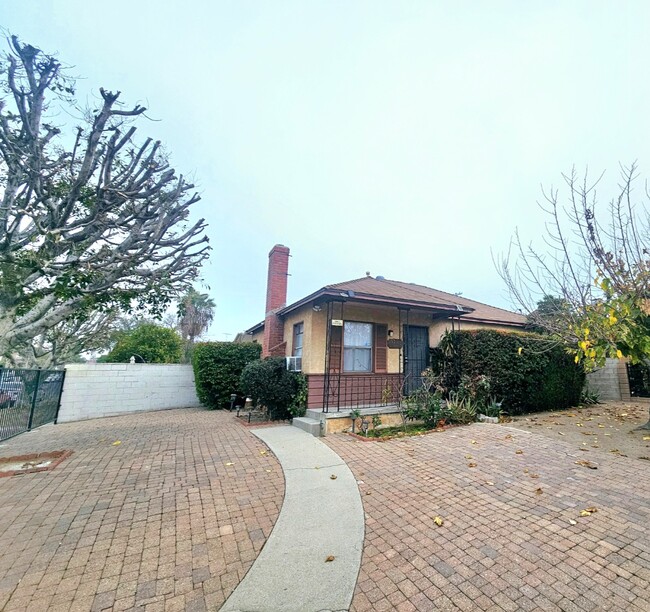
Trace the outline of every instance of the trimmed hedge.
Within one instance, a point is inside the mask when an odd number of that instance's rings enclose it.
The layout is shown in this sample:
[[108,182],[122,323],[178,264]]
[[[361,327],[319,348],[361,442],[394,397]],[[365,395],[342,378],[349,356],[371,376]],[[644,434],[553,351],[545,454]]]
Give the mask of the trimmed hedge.
[[432,351],[432,368],[443,374],[445,386],[449,389],[457,389],[462,373],[470,376],[485,375],[490,378],[491,393],[502,405],[504,411],[511,415],[537,411],[558,410],[578,405],[585,380],[585,370],[560,346],[550,344],[548,338],[533,333],[508,333],[491,330],[449,332],[443,339],[439,348]]
[[263,405],[267,408],[270,418],[274,420],[291,418],[295,416],[304,416],[307,396],[307,387],[306,378],[300,373],[288,371],[285,359],[281,357],[270,357],[263,360],[249,363],[242,373],[240,386],[247,396],[251,397],[255,403]]
[[211,409],[228,407],[230,403],[230,394],[235,393],[241,393],[240,380],[241,374],[247,364],[260,359],[261,351],[261,346],[256,343],[205,342],[196,344],[193,354],[193,365],[197,395],[202,404]]

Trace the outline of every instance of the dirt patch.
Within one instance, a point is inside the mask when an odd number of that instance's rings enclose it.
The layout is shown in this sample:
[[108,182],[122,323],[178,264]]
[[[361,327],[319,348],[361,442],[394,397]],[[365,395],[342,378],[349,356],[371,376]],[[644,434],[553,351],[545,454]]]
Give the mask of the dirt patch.
[[6,457],[0,457],[0,477],[6,477],[16,475],[45,471],[53,469],[73,453],[70,449],[62,451],[56,451]]
[[606,402],[602,404],[560,411],[540,413],[516,417],[507,425],[574,444],[586,455],[593,453],[597,454],[606,453],[611,456],[627,457],[650,462],[650,430],[634,431],[638,427],[648,421],[648,402]]

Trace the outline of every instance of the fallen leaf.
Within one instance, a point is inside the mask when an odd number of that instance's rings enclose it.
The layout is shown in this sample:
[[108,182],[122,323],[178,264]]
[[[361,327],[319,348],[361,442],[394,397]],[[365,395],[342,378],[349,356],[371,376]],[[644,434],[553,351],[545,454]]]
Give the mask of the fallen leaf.
[[605,425],[601,424],[598,424],[598,427],[601,428],[605,428]]
[[534,474],[530,474],[530,477],[534,479],[536,479],[540,477],[538,476],[540,475],[532,473]]
[[505,437],[505,439],[512,439],[512,435],[511,434],[507,434]]
[[565,433],[561,432],[558,432],[559,435],[564,436],[565,436]]
[[116,446],[121,444],[121,441],[118,440],[114,442],[113,441],[112,445]]
[[581,423],[576,423],[576,426],[579,427],[583,427],[583,424]]
[[619,449],[615,449],[617,448],[613,449],[609,449],[611,450],[608,452],[616,454],[620,453]]
[[266,473],[270,473],[272,471],[268,469],[264,471],[268,472]]
[[472,459],[472,456],[470,455],[465,455],[465,458],[468,459]]
[[597,465],[587,460],[579,460],[575,462],[575,464],[580,465],[586,467],[590,469],[597,469]]
[[476,440],[472,440],[471,443],[472,445],[476,445],[477,443],[477,441]]
[[514,453],[517,454],[523,454],[523,450],[519,449]]
[[571,525],[577,525],[577,521],[576,521],[572,519],[570,519],[569,522]]
[[442,518],[440,516],[436,516],[433,520],[436,525],[441,526],[442,526],[444,522]]
[[371,495],[371,491],[366,491],[366,495]]
[[266,455],[267,453],[267,451],[265,450],[261,450],[260,453],[260,455]]
[[330,555],[326,557],[325,562],[333,562],[335,560],[335,556],[331,555]]
[[335,474],[332,474],[330,477],[330,479],[334,480],[338,478],[337,477]]
[[593,507],[590,507],[585,509],[580,512],[580,516],[589,516],[597,512],[597,508]]
[[528,467],[527,469],[526,467],[523,471],[524,473],[528,473],[529,471]]
[[495,483],[491,481],[487,481],[486,484],[492,486],[495,484]]
[[225,463],[226,466],[231,466],[235,464],[231,462],[230,462]]
[[650,441],[650,436],[643,436],[643,440],[646,441]]
[[542,488],[537,488],[535,491],[535,492],[537,495],[541,495],[543,492]]
[[477,466],[477,464],[473,462],[472,462],[468,464],[468,467],[473,468]]

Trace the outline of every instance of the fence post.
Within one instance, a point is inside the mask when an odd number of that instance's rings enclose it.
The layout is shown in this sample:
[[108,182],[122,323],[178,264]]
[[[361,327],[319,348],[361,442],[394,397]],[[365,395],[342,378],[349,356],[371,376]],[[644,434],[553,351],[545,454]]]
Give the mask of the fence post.
[[35,386],[32,399],[30,411],[28,425],[28,431],[32,430],[33,417],[36,404],[39,387],[41,374],[41,370],[38,368],[36,376]]
[[62,395],[65,382],[66,372],[67,371],[64,367],[59,392],[57,407],[55,417],[53,423],[58,425],[58,418],[61,406]]

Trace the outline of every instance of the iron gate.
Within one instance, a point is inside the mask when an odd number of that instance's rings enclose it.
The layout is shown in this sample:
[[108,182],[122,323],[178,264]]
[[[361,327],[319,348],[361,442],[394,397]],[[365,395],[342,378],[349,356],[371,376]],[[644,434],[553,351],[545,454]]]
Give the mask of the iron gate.
[[0,367],[0,441],[48,423],[55,422],[58,414],[65,375],[65,370],[16,369]]

